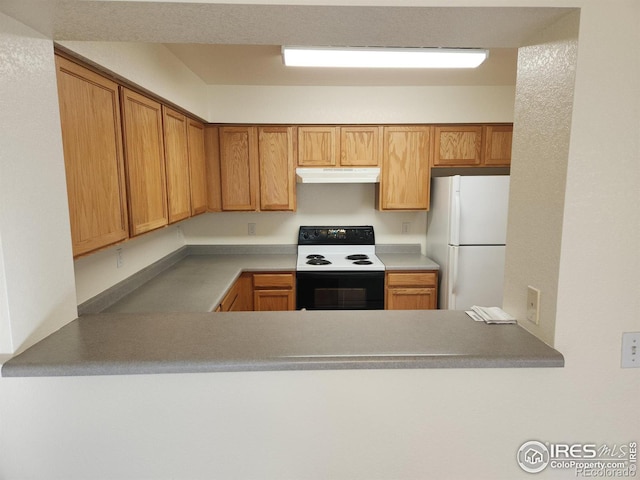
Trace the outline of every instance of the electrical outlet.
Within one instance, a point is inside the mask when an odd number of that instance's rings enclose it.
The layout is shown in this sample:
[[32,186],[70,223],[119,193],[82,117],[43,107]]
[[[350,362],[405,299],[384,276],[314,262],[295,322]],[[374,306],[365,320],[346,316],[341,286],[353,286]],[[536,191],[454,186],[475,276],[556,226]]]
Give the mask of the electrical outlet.
[[248,223],[248,235],[253,236],[257,235],[256,234],[256,224],[254,223]]
[[528,286],[527,295],[527,311],[526,318],[537,325],[539,322],[540,296],[540,290],[537,289],[531,286]]
[[116,251],[116,267],[119,268],[123,267],[124,263],[123,256],[122,248],[117,248]]
[[402,225],[402,234],[408,234],[411,226],[411,223],[409,222],[403,222]]
[[622,334],[622,344],[621,367],[624,368],[629,368],[640,367],[640,332],[627,332]]

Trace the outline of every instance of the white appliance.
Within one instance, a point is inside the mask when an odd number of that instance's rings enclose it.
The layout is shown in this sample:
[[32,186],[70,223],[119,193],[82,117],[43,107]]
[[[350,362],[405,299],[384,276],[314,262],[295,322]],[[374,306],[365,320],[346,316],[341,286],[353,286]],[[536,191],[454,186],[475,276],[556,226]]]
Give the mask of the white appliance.
[[509,187],[509,176],[500,176],[459,176],[432,178],[431,206],[428,216],[426,245],[427,255],[440,265],[439,309],[468,310],[474,305],[502,307]]

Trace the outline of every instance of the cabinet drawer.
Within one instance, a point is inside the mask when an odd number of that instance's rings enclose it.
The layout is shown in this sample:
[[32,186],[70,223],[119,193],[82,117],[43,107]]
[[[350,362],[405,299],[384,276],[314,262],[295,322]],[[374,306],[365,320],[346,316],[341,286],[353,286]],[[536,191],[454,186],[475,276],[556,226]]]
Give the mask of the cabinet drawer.
[[388,287],[407,286],[435,286],[437,282],[437,272],[388,272],[386,280]]
[[265,274],[254,274],[253,277],[254,288],[281,288],[292,289],[294,285],[294,277],[292,273],[267,273]]

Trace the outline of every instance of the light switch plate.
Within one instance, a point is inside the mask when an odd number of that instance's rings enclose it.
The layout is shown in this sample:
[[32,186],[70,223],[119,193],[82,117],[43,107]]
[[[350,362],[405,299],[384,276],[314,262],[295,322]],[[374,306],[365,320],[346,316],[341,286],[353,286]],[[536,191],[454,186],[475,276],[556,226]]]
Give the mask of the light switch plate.
[[621,366],[623,368],[636,368],[640,367],[640,332],[627,332],[622,334],[622,343]]

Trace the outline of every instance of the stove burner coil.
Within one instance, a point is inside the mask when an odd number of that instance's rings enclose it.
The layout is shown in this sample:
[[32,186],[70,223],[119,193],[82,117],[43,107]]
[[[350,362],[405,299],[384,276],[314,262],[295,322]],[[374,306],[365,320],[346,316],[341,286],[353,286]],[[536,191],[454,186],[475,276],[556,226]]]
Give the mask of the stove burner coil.
[[373,264],[373,262],[369,260],[357,260],[353,262],[356,265],[369,265]]
[[306,258],[307,259],[311,260],[312,259],[322,259],[326,258],[322,255],[318,254],[309,254],[311,255],[307,255]]
[[367,260],[369,259],[368,255],[362,254],[353,254],[347,256],[346,259],[351,260]]
[[331,262],[323,258],[310,258],[306,263],[306,264],[313,265],[327,265],[331,264]]

